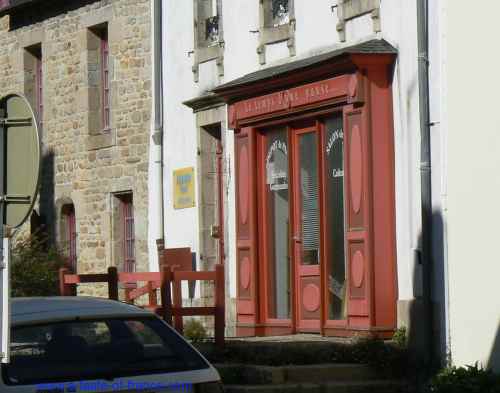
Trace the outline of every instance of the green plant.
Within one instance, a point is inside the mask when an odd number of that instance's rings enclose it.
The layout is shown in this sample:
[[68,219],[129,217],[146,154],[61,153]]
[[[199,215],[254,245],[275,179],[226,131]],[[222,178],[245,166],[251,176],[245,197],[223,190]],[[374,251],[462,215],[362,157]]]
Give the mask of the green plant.
[[189,319],[184,325],[184,336],[188,339],[193,342],[197,342],[205,340],[207,337],[207,333],[205,328],[201,322],[196,319]]
[[404,347],[403,348],[407,346],[407,330],[405,326],[402,326],[395,330],[392,340],[393,338],[394,343],[400,347]]
[[408,354],[406,348],[386,342],[382,339],[373,337],[358,337],[354,342],[350,349],[352,362],[361,363],[365,363],[370,365],[377,371],[379,375],[388,377],[403,376],[408,372]]
[[439,372],[432,380],[430,386],[430,391],[434,393],[500,393],[500,376],[492,373],[493,372],[480,367],[476,361],[475,365],[470,365],[463,367],[448,367]]
[[48,247],[47,238],[39,235],[24,235],[15,240],[11,248],[11,293],[13,297],[40,296],[51,296],[59,294],[58,277],[58,269],[64,265],[65,259],[55,247]]

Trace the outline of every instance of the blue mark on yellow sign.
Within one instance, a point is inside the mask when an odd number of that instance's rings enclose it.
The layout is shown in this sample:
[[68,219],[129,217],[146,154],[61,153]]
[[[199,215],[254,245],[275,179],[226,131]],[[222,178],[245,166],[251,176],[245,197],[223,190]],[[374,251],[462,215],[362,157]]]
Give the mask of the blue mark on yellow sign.
[[195,206],[194,180],[194,168],[192,167],[175,170],[173,173],[174,183],[174,209],[181,209],[193,207]]

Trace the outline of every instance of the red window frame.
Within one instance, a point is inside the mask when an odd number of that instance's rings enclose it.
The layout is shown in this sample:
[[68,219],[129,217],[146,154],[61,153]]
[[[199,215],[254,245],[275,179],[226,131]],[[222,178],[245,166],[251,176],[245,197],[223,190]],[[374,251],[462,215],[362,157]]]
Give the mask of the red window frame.
[[63,212],[65,221],[66,235],[66,239],[68,243],[68,255],[67,257],[68,263],[73,272],[76,272],[77,264],[77,243],[76,222],[76,218],[74,205],[67,205],[63,207]]
[[35,80],[36,100],[36,104],[39,126],[41,128],[43,124],[43,111],[44,107],[43,102],[43,78],[42,55],[40,49],[40,55],[35,57]]
[[109,68],[109,45],[107,28],[102,31],[101,40],[101,84],[101,106],[102,120],[103,130],[106,131],[110,129],[110,99]]
[[122,227],[123,251],[122,258],[123,256],[123,272],[135,272],[135,229],[134,218],[133,199],[131,194],[121,197],[120,211]]

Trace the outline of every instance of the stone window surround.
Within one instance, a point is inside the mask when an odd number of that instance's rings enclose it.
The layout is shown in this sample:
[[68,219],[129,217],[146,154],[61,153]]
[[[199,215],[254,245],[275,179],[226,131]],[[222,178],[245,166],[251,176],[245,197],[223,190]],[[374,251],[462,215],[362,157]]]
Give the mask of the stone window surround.
[[[116,266],[119,270],[123,268],[123,232],[122,217],[120,209],[122,201],[120,200],[125,196],[131,196],[133,202],[135,193],[133,187],[120,190],[117,188],[110,193],[110,219],[111,223],[110,227],[111,231],[111,265]],[[136,213],[134,208],[134,220],[135,222]],[[135,265],[137,268],[137,259]]]
[[295,56],[296,52],[295,47],[295,26],[296,22],[294,8],[294,0],[289,0],[289,23],[284,25],[274,27],[266,26],[266,20],[268,20],[268,15],[265,14],[271,11],[271,0],[259,0],[259,45],[257,49],[257,52],[259,56],[259,63],[262,65],[266,63],[266,45],[286,41],[290,56]]
[[[203,180],[202,160],[200,156],[201,146],[201,133],[210,128],[216,126],[220,127],[221,133],[220,141],[224,151],[226,147],[224,133],[227,128],[226,115],[227,108],[225,102],[220,102],[218,103],[214,103],[207,107],[198,109],[194,111],[197,131],[197,173],[196,185],[199,192],[197,193],[198,218],[200,225],[198,237],[200,250],[200,263],[204,263],[202,260],[203,256],[201,250],[204,250],[204,230],[203,226],[204,220],[204,213],[201,208],[203,205],[202,200]],[[224,212],[227,212],[226,200],[222,200]],[[221,253],[226,254],[227,250],[219,250]],[[228,234],[224,232],[223,237],[227,239]],[[228,230],[227,225],[224,224],[224,231]],[[201,269],[206,268],[202,264]]]
[[[29,53],[29,49],[40,45],[41,52],[44,53],[45,49],[45,32],[43,28],[35,28],[31,30],[20,32],[17,37],[20,49],[19,59],[20,69],[23,70],[23,93],[26,98],[36,113],[37,101],[34,89],[36,83],[28,85],[27,74],[27,70],[34,67],[33,60],[34,56]],[[45,76],[45,63],[42,58],[42,76]],[[43,119],[39,119],[39,122],[43,124]],[[43,138],[41,138],[41,142],[43,145]]]
[[[79,252],[78,251],[79,246],[78,237],[78,223],[79,211],[77,208],[77,206],[72,198],[68,196],[62,196],[56,200],[55,207],[56,219],[55,232],[56,244],[60,247],[64,248],[67,240],[66,235],[67,224],[65,219],[65,215],[63,211],[64,207],[67,206],[72,205],[74,209],[75,219],[75,227],[77,240],[76,243],[76,255],[78,256]],[[78,264],[76,265],[77,269],[78,269]],[[77,273],[78,271],[73,272]]]
[[92,64],[92,51],[96,51],[100,54],[100,42],[98,47],[94,47],[98,44],[95,31],[106,26],[108,37],[108,43],[110,47],[118,33],[115,31],[120,28],[113,21],[113,11],[112,6],[108,6],[97,10],[82,17],[81,22],[81,36],[80,41],[85,46],[81,49],[85,52],[86,60],[85,64],[86,70],[86,86],[82,90],[81,102],[88,112],[87,121],[88,136],[87,141],[87,150],[95,150],[112,147],[116,145],[116,129],[114,125],[113,113],[113,109],[116,105],[117,95],[115,89],[116,84],[114,80],[114,64],[112,51],[110,51],[109,58],[109,66],[111,98],[110,125],[109,130],[103,131],[102,126],[102,117],[100,110],[101,92],[99,88],[89,86],[91,79],[89,65]]
[[370,13],[373,21],[373,30],[375,33],[381,31],[380,11],[380,0],[338,0],[338,18],[337,29],[340,41],[345,43],[346,39],[346,32],[345,30],[346,22],[357,17]]
[[220,77],[224,76],[223,54],[224,50],[223,25],[222,0],[211,0],[217,2],[217,14],[219,18],[218,25],[218,44],[216,45],[206,47],[201,45],[199,41],[199,27],[200,25],[198,21],[199,17],[199,0],[193,0],[193,13],[194,35],[194,62],[192,69],[195,83],[199,81],[199,65],[212,60],[216,60],[217,69]]

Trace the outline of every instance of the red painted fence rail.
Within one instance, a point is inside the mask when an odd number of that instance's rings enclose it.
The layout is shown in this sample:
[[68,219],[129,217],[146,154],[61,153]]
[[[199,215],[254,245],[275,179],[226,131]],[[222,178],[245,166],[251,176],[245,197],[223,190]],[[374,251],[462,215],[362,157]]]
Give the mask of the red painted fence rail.
[[[157,313],[169,324],[174,326],[176,330],[182,334],[183,330],[183,316],[214,316],[215,341],[217,346],[224,346],[225,316],[225,294],[224,265],[217,264],[214,271],[181,271],[169,266],[163,266],[160,272],[118,273],[116,267],[109,267],[107,273],[99,274],[72,274],[68,268],[60,268],[59,273],[60,296],[76,296],[76,285],[83,283],[108,283],[108,299],[119,300],[118,290],[119,282],[125,285],[125,301],[133,305],[135,300],[143,295],[148,295],[148,304],[142,307]],[[215,281],[215,303],[213,307],[182,307],[182,281]],[[141,282],[147,283],[141,287],[131,288],[130,284],[137,285]],[[160,289],[161,305],[158,304],[157,289]]]

